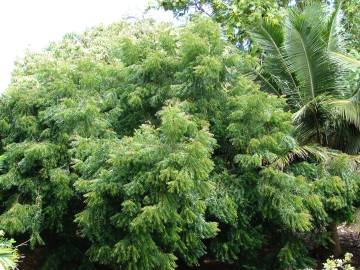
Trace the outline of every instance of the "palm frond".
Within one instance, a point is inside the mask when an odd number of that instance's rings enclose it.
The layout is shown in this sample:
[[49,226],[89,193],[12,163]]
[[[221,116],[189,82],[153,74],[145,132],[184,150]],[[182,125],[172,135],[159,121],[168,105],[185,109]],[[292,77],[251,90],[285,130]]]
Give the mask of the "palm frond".
[[281,96],[282,94],[280,90],[271,82],[269,78],[266,78],[266,75],[262,73],[262,72],[255,69],[254,68],[254,73],[262,82],[268,90],[268,92],[269,92],[276,95]]
[[[16,268],[17,256],[15,252],[14,254],[14,249],[13,249],[9,247],[1,247],[0,245],[0,269],[14,269]],[[2,267],[4,268],[1,268]]]
[[325,161],[328,157],[326,148],[316,145],[306,145],[302,146],[297,146],[284,156],[281,157],[275,160],[270,166],[282,170],[288,166],[296,159],[306,160],[307,159],[311,157],[314,158],[319,161]]
[[288,80],[284,80],[270,73],[270,75],[271,81],[275,83],[280,94],[281,92],[282,96],[286,98],[288,104],[295,110],[299,110],[304,102],[299,92],[299,86],[295,85],[294,87]]
[[323,161],[327,160],[329,156],[329,152],[327,148],[318,145],[314,145],[310,144],[311,145],[305,145],[301,147],[307,152],[309,156],[311,156],[319,161]]
[[284,27],[264,22],[261,26],[253,32],[253,38],[264,48],[264,62],[261,66],[262,70],[257,70],[257,76],[268,91],[285,97],[293,113],[293,118],[298,138],[301,143],[315,143],[344,151],[348,153],[355,153],[360,151],[360,91],[351,87],[345,82],[349,77],[351,71],[360,67],[360,61],[350,55],[346,54],[345,41],[343,34],[341,4],[331,14],[320,4],[311,1],[311,4],[306,4],[303,9],[295,8],[290,9]]
[[327,49],[330,53],[332,51],[337,52],[341,52],[343,51],[343,47],[345,40],[342,35],[343,31],[341,21],[342,20],[341,3],[340,3],[333,12],[329,18],[325,35],[325,39],[327,43]]
[[294,89],[296,86],[296,82],[294,77],[288,67],[282,47],[284,40],[284,35],[282,26],[280,25],[265,21],[264,21],[252,32],[252,36],[255,41],[261,45],[264,51],[265,55],[264,69],[275,76],[285,80],[289,81]]
[[357,101],[353,99],[348,99],[344,100],[337,100],[333,101],[333,103],[341,116],[347,121],[352,124],[356,127],[360,129],[360,102]]
[[343,53],[331,51],[329,54],[331,59],[340,66],[346,67],[348,68],[355,69],[360,68],[360,60],[359,60],[352,56],[345,53]]
[[289,64],[290,70],[295,73],[300,85],[300,94],[305,102],[315,98],[317,95],[332,91],[334,88],[335,71],[332,67],[325,49],[325,43],[322,38],[323,30],[322,20],[316,19],[310,23],[310,21],[306,14],[309,13],[317,13],[316,6],[307,7],[307,13],[302,12],[297,9],[290,10],[288,19],[286,23],[285,32],[285,48],[287,55],[286,59]]

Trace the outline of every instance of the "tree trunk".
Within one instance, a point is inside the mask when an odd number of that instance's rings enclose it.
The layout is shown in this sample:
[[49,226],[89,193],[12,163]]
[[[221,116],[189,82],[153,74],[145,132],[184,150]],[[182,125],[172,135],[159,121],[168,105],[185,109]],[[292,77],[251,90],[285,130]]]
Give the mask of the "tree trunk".
[[332,247],[332,252],[334,256],[336,258],[340,256],[342,252],[340,242],[337,228],[337,224],[336,222],[332,222],[330,225],[331,238],[333,242]]

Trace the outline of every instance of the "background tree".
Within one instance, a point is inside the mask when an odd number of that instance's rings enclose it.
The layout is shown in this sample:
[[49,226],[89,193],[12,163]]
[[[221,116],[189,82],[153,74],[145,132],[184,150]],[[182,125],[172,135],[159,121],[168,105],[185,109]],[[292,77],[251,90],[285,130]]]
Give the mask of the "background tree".
[[357,25],[359,25],[360,21],[359,17],[360,13],[360,4],[359,0],[350,0],[348,1],[343,1],[342,4],[345,16],[344,15],[345,30],[346,28],[347,37],[346,37],[350,45],[349,47],[354,49],[355,50],[359,51],[360,47],[359,36],[360,38],[360,31]]
[[240,1],[204,0],[183,0],[179,1],[163,0],[158,0],[158,5],[166,10],[170,10],[174,12],[175,16],[182,16],[189,12],[199,12],[214,19],[214,20],[222,25],[225,34],[228,40],[235,43],[241,47],[247,47],[248,45],[246,39],[249,38],[249,30],[256,25],[264,18],[280,23],[282,15],[290,1],[286,0],[270,0]]

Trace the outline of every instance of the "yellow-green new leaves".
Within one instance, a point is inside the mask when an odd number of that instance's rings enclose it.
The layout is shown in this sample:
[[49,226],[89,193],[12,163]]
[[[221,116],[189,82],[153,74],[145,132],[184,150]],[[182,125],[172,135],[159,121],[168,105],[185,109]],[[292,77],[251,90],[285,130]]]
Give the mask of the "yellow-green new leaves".
[[[306,202],[312,191],[310,185],[305,178],[300,176],[296,177],[280,171],[272,169],[265,169],[262,173],[261,182],[258,189],[263,196],[262,204],[264,216],[271,219],[275,222],[279,221],[282,227],[284,225],[293,232],[303,232],[308,231],[312,228],[311,219],[311,215]],[[319,196],[317,199],[321,207],[321,204]]]
[[[132,23],[122,22],[105,27],[100,26],[89,30],[80,35],[72,34],[66,35],[62,41],[52,44],[43,52],[27,54],[22,62],[17,64],[10,87],[0,101],[0,194],[2,227],[10,227],[13,223],[11,234],[29,234],[32,239],[42,242],[40,234],[46,244],[57,236],[64,245],[48,246],[50,262],[44,262],[46,269],[78,267],[62,265],[64,250],[68,259],[77,263],[83,250],[83,240],[78,238],[74,215],[83,210],[82,196],[77,193],[73,185],[78,178],[95,179],[87,182],[77,181],[78,187],[85,193],[100,180],[109,177],[113,157],[109,158],[110,149],[118,147],[120,138],[122,145],[131,144],[134,151],[142,155],[140,159],[162,157],[162,151],[170,151],[167,159],[162,161],[164,168],[158,168],[158,179],[162,181],[169,193],[176,194],[191,192],[207,192],[208,184],[198,185],[194,179],[207,179],[213,164],[209,157],[200,164],[197,159],[209,154],[200,145],[212,148],[213,141],[208,141],[206,132],[198,132],[195,139],[194,134],[202,122],[207,122],[207,115],[217,115],[215,121],[222,122],[217,112],[225,98],[218,100],[219,94],[224,95],[224,82],[230,82],[237,73],[234,69],[236,56],[235,50],[228,50],[220,34],[220,27],[209,20],[198,18],[188,27],[173,27],[148,21]],[[202,114],[202,120],[177,112],[162,124],[161,130],[155,130],[152,125],[159,126],[158,112],[168,99],[177,98],[188,101],[189,112]],[[138,181],[154,177],[141,167],[137,180],[124,186],[122,192],[126,192],[127,196],[140,196]],[[107,192],[112,196],[117,196],[120,192],[116,183],[108,182],[98,186],[96,191]],[[164,145],[178,143],[184,136],[190,140],[178,154],[174,154]],[[137,137],[150,140],[146,151],[142,149],[144,142],[138,144],[140,148],[135,150]],[[95,204],[104,201],[90,191],[86,198]],[[166,161],[187,166],[188,170],[180,170],[165,164]],[[204,213],[207,205],[200,201],[196,206],[198,212]],[[105,210],[101,208],[95,214],[99,218],[107,215]],[[184,211],[184,216],[191,221],[194,217],[191,211]],[[157,140],[158,146],[149,152],[150,144]],[[190,255],[189,264],[201,255]],[[134,133],[142,124],[146,124],[141,132]],[[232,67],[232,75],[226,69]],[[209,225],[211,234],[215,229]],[[98,261],[107,261],[105,256]],[[204,254],[202,246],[198,252]],[[215,122],[212,116],[208,122]],[[52,253],[56,249],[60,255]],[[122,138],[126,135],[135,137]],[[121,222],[114,217],[114,222]]]
[[357,170],[357,164],[348,156],[343,154],[343,155],[336,156],[324,164],[319,173],[319,180],[314,183],[316,192],[321,195],[326,210],[329,214],[329,217],[332,222],[345,222],[343,221],[351,222],[354,217],[354,204],[358,199],[358,194],[360,185],[359,180],[359,174]]
[[270,150],[270,144],[273,144],[272,148],[281,147],[285,145],[280,145],[275,141],[275,137],[266,139],[265,136],[276,136],[277,132],[283,134],[283,137],[290,134],[292,132],[291,113],[284,112],[285,100],[272,95],[267,94],[258,90],[255,84],[247,79],[242,78],[242,84],[248,85],[250,90],[237,89],[233,90],[234,94],[229,99],[229,105],[231,109],[231,114],[229,115],[230,123],[227,129],[229,138],[234,146],[241,151],[248,152],[252,154],[259,150],[261,142],[258,140],[262,140],[269,145],[263,148]]
[[[226,259],[240,256],[242,252],[232,245],[244,245],[243,249],[255,250],[264,244],[264,238],[276,239],[279,249],[274,252],[278,259],[276,267],[280,269],[291,266],[297,268],[308,264],[307,249],[299,234],[310,233],[314,226],[313,219],[325,220],[327,216],[322,203],[322,199],[314,190],[310,177],[299,175],[294,175],[290,168],[292,164],[304,161],[313,155],[309,149],[300,147],[293,135],[294,131],[292,124],[291,114],[284,110],[286,104],[284,99],[261,92],[254,85],[245,91],[241,89],[234,88],[229,99],[230,114],[227,135],[233,146],[235,167],[231,170],[234,180],[226,183],[227,191],[238,205],[237,213],[238,217],[236,227],[228,230],[238,241],[228,240],[222,243],[223,248],[219,248],[219,243],[216,244],[218,254]],[[249,87],[253,83],[242,77],[240,85]],[[254,223],[259,225],[255,230],[249,226],[257,218],[262,220]],[[245,218],[243,213],[248,206],[255,211],[247,211]],[[218,242],[224,241],[221,238],[223,232],[219,232]],[[246,237],[252,239],[252,245],[246,241]],[[231,248],[232,253],[223,247]],[[243,236],[237,236],[240,230]],[[267,267],[261,265],[257,267]]]
[[[113,137],[114,131],[109,128],[109,119],[104,111],[110,114],[118,99],[113,93],[113,89],[118,87],[123,78],[120,71],[123,66],[117,61],[106,58],[104,47],[111,41],[99,45],[99,40],[104,40],[98,29],[90,31],[81,37],[74,35],[65,37],[63,41],[52,45],[43,52],[27,54],[24,59],[16,65],[11,84],[0,100],[0,226],[13,237],[30,238],[31,247],[35,244],[47,244],[48,262],[42,262],[45,269],[56,269],[71,268],[85,257],[77,245],[76,226],[73,220],[81,205],[80,196],[75,195],[74,181],[77,177],[72,171],[72,139],[78,136],[89,137]],[[66,254],[66,258],[75,264],[64,267],[64,258],[61,254]],[[51,243],[55,238],[58,243],[51,248]],[[107,33],[116,32],[114,25]],[[117,26],[118,33],[121,27]]]
[[[237,53],[236,48],[227,44],[221,34],[220,27],[208,19],[196,17],[185,27],[173,28],[168,25],[151,22],[121,23],[92,29],[81,35],[67,35],[62,42],[52,44],[46,52],[26,56],[24,62],[18,65],[10,88],[0,101],[0,228],[6,228],[11,235],[30,236],[33,243],[44,241],[49,255],[41,267],[45,269],[83,269],[89,265],[88,258],[111,269],[147,270],[174,269],[178,264],[196,265],[204,256],[224,262],[240,263],[240,267],[252,269],[300,269],[308,263],[308,246],[305,239],[317,237],[333,218],[340,221],[350,219],[355,198],[356,177],[350,176],[352,171],[341,162],[335,166],[323,163],[322,149],[311,145],[299,145],[293,134],[292,118],[284,99],[261,91],[255,83],[242,74],[253,61],[252,57]],[[354,192],[346,191],[349,186]]]
[[[203,240],[214,236],[217,231],[217,224],[205,221],[205,198],[210,194],[211,184],[208,179],[214,165],[210,158],[215,142],[206,127],[198,124],[181,109],[181,104],[167,105],[159,114],[161,121],[159,129],[146,124],[136,131],[132,137],[125,137],[117,143],[109,151],[106,170],[102,168],[94,175],[97,179],[77,181],[77,185],[80,190],[85,192],[86,207],[77,217],[77,221],[82,229],[84,235],[93,241],[89,252],[92,258],[104,264],[119,264],[128,269],[175,269],[177,256],[191,264],[196,264],[198,259],[206,252]],[[90,155],[90,160],[85,160],[82,166],[85,174],[93,168],[86,166],[93,163]],[[102,153],[96,150],[93,154]]]

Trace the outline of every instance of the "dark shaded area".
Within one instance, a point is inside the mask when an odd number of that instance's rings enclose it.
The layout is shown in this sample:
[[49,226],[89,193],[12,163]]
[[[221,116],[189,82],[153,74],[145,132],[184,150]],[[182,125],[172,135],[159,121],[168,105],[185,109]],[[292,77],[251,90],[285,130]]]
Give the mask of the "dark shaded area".
[[[353,254],[353,265],[356,269],[360,269],[360,233],[353,228],[348,226],[343,225],[338,228],[339,236],[342,248],[344,253],[348,252]],[[18,268],[22,270],[33,270],[40,269],[42,264],[46,259],[47,255],[47,251],[46,247],[39,247],[32,250],[27,249],[29,248],[22,248],[21,250],[22,258]],[[198,267],[189,267],[179,262],[178,270],[241,270],[240,266],[235,264],[230,264],[220,263],[213,260],[208,259],[204,259]],[[106,270],[98,266],[95,268],[98,270]],[[321,269],[322,264],[319,263],[318,269]],[[319,255],[318,257],[325,257],[325,254]]]
[[344,253],[348,252],[349,253],[353,254],[353,258],[352,261],[353,265],[356,269],[360,269],[360,233],[352,228],[351,226],[343,226],[345,225],[338,227],[339,236],[341,245]]
[[179,265],[177,269],[180,270],[223,270],[241,270],[241,269],[238,265],[232,264],[233,265],[229,264],[221,263],[214,261],[205,259],[198,267],[189,267],[185,265]]

